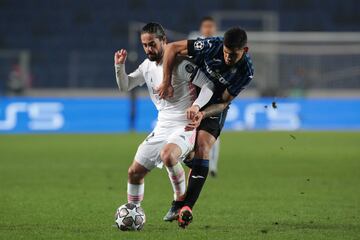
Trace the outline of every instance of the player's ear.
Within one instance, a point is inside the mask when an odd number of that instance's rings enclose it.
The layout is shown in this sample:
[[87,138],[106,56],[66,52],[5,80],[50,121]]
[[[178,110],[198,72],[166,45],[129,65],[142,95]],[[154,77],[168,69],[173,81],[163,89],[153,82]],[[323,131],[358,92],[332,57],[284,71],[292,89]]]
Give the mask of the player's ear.
[[244,52],[248,52],[249,48],[248,47],[244,47]]

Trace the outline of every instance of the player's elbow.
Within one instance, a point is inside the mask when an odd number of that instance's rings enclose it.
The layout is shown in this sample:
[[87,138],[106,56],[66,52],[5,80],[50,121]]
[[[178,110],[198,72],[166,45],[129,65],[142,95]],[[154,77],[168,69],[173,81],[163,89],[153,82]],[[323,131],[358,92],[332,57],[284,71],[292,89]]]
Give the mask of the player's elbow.
[[130,90],[123,88],[119,85],[118,88],[120,92],[127,92]]
[[226,101],[228,102],[224,102],[223,105],[223,110],[225,110],[228,106],[229,108],[229,106],[231,102],[232,101]]
[[170,54],[172,55],[176,55],[177,53],[177,48],[175,44],[176,43],[168,43],[170,44],[166,44],[165,48],[164,48],[165,50],[165,54],[166,52],[169,56]]
[[119,91],[122,92],[128,92],[129,90],[129,89],[128,85],[127,85],[123,83],[122,83],[121,79],[117,79],[117,83]]

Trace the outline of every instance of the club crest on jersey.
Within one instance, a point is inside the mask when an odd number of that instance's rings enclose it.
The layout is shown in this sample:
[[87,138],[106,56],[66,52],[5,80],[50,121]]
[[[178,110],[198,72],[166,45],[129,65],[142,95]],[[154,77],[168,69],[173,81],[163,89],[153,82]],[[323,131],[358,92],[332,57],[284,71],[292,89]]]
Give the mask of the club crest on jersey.
[[197,50],[202,50],[204,47],[204,42],[202,40],[198,40],[194,42],[194,49]]
[[189,64],[188,63],[185,67],[185,70],[189,73],[193,73],[195,69],[193,65]]

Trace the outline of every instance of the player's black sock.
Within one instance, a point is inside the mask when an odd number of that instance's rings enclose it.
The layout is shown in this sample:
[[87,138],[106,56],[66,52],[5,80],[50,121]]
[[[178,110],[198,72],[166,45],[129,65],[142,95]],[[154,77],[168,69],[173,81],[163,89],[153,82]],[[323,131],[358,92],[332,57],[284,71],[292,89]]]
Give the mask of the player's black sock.
[[194,206],[199,196],[203,186],[206,180],[209,170],[209,160],[207,159],[200,159],[194,158],[192,161],[192,170],[190,174],[186,196],[185,201],[185,205],[190,207],[191,209]]

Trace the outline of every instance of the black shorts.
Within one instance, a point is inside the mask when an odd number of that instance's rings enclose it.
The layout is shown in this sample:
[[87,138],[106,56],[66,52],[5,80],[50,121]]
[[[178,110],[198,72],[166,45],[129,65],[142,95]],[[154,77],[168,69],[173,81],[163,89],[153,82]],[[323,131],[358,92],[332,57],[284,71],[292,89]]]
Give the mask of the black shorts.
[[206,131],[217,139],[219,136],[221,132],[224,125],[226,119],[227,113],[229,107],[227,107],[224,111],[217,115],[210,117],[208,117],[202,120],[199,127],[198,126],[198,131],[201,130]]

